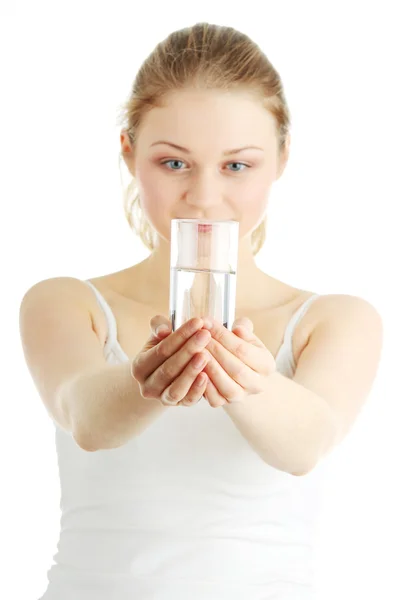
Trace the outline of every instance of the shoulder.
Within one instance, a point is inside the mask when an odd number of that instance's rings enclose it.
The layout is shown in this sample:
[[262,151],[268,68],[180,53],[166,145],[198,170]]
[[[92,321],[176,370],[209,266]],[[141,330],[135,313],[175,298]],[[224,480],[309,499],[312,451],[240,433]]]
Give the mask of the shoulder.
[[325,295],[320,295],[315,303],[314,309],[318,322],[332,320],[336,321],[342,319],[348,320],[354,318],[364,318],[376,320],[383,320],[377,308],[365,298],[358,296],[346,294],[327,294]]
[[93,328],[99,338],[103,338],[106,331],[104,321],[104,316],[95,296],[92,289],[83,281],[78,278],[70,276],[59,276],[41,280],[33,284],[24,294],[21,300],[20,309],[21,315],[32,308],[32,306],[59,306],[64,302],[77,303],[85,308],[90,316]]
[[105,313],[99,301],[96,293],[87,282],[91,283],[108,304],[113,293],[112,287],[107,283],[107,276],[103,277],[97,277],[84,280],[74,277],[63,276],[65,277],[57,277],[39,282],[36,286],[42,287],[44,293],[54,294],[54,298],[57,299],[57,294],[61,294],[63,298],[69,295],[75,300],[77,299],[84,304],[91,318],[93,331],[95,332],[101,344],[104,345],[108,334],[108,325]]
[[26,291],[23,297],[23,300],[33,296],[45,298],[52,297],[57,298],[57,296],[68,297],[73,297],[78,299],[85,303],[91,308],[93,305],[93,294],[88,286],[81,280],[75,277],[63,276],[41,280],[35,283]]
[[329,336],[334,335],[336,339],[341,340],[345,344],[352,339],[354,343],[361,345],[368,340],[375,347],[380,348],[382,343],[383,329],[383,319],[377,308],[366,299],[359,296],[344,294],[325,294],[318,295],[308,308],[307,312],[299,329],[299,334],[303,340],[303,348],[313,339],[316,343],[318,339],[322,345]]
[[[298,316],[293,333],[293,351],[297,362],[302,352],[309,343],[311,338],[325,340],[324,336],[319,335],[321,331],[334,330],[343,337],[357,335],[356,331],[361,331],[366,328],[371,332],[371,342],[373,337],[379,338],[382,334],[382,318],[376,307],[367,300],[361,297],[347,294],[320,294],[312,292],[302,292],[294,302],[287,318],[295,318],[296,312]],[[302,307],[306,309],[301,315]]]

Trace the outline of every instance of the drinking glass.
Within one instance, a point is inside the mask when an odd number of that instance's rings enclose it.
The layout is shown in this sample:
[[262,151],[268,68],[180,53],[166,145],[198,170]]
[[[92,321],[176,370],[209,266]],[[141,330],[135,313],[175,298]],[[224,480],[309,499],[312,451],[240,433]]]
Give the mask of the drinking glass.
[[236,283],[239,225],[238,221],[228,220],[172,219],[171,224],[170,287],[169,309],[173,332],[191,318],[209,316],[217,320],[230,330],[235,318]]

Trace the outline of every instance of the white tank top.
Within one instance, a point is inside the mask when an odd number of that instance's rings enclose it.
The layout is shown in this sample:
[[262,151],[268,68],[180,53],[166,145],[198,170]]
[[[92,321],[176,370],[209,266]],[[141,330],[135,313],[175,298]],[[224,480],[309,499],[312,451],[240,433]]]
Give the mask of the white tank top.
[[[322,474],[320,465],[305,476],[296,477],[265,464],[242,436],[224,410],[211,408],[204,399],[196,405],[189,408],[169,409],[140,435],[119,448],[89,452],[82,450],[71,436],[54,423],[61,489],[61,530],[53,565],[48,572],[49,585],[41,600],[315,600],[314,563],[314,533],[320,505]],[[286,376],[292,377],[295,369],[291,342],[294,329],[309,306],[319,295],[315,294],[298,309],[288,324],[283,343],[276,357],[277,369]],[[114,364],[129,360],[117,341],[116,321],[109,306],[96,288],[86,281],[94,291],[107,319],[108,335],[104,350],[106,361]]]

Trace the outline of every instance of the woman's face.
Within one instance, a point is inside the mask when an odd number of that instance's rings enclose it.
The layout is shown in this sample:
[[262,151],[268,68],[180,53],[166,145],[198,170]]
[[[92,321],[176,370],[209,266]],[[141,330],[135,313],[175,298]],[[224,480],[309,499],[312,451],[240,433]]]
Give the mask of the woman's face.
[[[285,165],[279,160],[275,119],[254,96],[241,92],[185,90],[169,94],[162,107],[153,108],[145,116],[141,123],[129,167],[136,180],[142,208],[146,217],[158,233],[166,240],[170,241],[170,219],[175,218],[224,219],[240,221],[239,235],[241,239],[255,228],[263,218],[271,185],[281,174]],[[123,150],[127,149],[127,136],[122,132],[121,139]]]

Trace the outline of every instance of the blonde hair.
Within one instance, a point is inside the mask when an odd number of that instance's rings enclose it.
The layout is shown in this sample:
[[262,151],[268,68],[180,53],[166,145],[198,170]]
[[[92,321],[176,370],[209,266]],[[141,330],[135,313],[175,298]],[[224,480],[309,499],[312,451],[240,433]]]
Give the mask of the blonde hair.
[[[203,23],[198,24],[174,32],[157,45],[141,66],[134,81],[129,99],[121,107],[119,124],[127,133],[132,146],[135,144],[141,120],[144,114],[152,108],[159,105],[163,97],[170,92],[191,87],[218,90],[246,90],[256,93],[262,101],[265,108],[275,117],[277,129],[278,153],[282,151],[286,143],[290,127],[290,116],[280,76],[258,45],[245,34],[229,27]],[[124,211],[129,224],[148,249],[152,251],[156,247],[157,233],[143,214],[134,178],[124,191]],[[251,245],[253,255],[257,254],[263,245],[266,237],[266,217],[251,233]],[[120,152],[119,165],[124,156]]]

